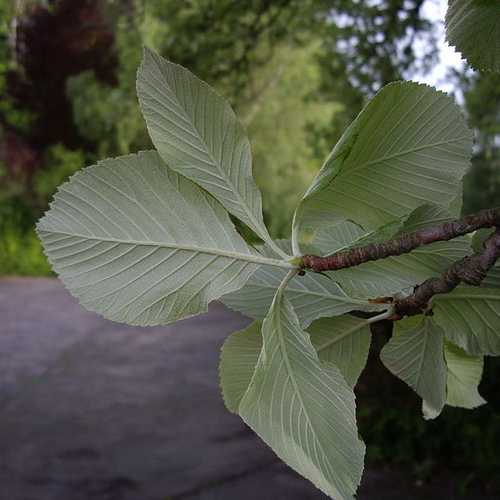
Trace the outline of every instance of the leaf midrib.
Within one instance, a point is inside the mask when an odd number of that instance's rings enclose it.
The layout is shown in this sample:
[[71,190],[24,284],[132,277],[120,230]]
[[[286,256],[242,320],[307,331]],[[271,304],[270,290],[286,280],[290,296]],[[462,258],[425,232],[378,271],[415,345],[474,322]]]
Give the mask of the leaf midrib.
[[[287,350],[283,336],[281,325],[281,309],[277,316],[277,322],[278,340],[285,364],[288,372],[288,376],[293,386],[299,400],[300,404],[303,409],[303,413],[306,418],[312,434],[331,469],[333,467],[320,439],[318,437],[316,433],[315,428],[312,424],[311,419],[308,413],[307,407],[304,402],[301,391],[299,389],[298,384],[293,375],[289,359],[287,355]],[[279,307],[283,307],[281,303]]]
[[[290,292],[311,296],[316,296],[321,297],[327,299],[335,299],[341,302],[363,305],[369,304],[369,302],[365,300],[353,298],[349,296],[347,296],[328,294],[328,295],[321,292],[315,292],[308,289],[300,288],[292,288],[291,286],[287,286],[285,293]],[[273,290],[277,290],[278,286],[276,286],[265,284],[252,285],[261,288],[265,288]],[[251,284],[247,286],[252,286]]]
[[186,245],[174,243],[159,242],[143,240],[127,240],[116,238],[80,234],[61,231],[52,231],[45,229],[39,229],[40,232],[45,232],[51,234],[56,234],[65,235],[80,239],[122,244],[136,246],[150,246],[164,248],[175,249],[230,258],[237,260],[289,269],[295,269],[295,266],[284,260],[274,259],[258,255],[247,254],[212,248],[205,248],[192,245]]
[[370,324],[369,321],[365,321],[349,329],[345,332],[338,336],[329,340],[316,348],[316,350],[318,353],[342,340],[348,336],[353,334]]
[[[233,183],[228,174],[215,159],[212,151],[202,136],[196,125],[187,112],[166,78],[164,78],[165,84],[169,89],[171,94],[175,99],[184,116],[188,123],[190,123],[200,142],[205,148],[209,158],[219,173],[229,186],[232,192],[236,197],[253,226],[252,229],[256,231],[258,235],[267,241],[271,240],[267,231],[263,228],[261,223],[255,218],[251,210]],[[155,59],[156,66],[163,76],[163,71]],[[200,84],[204,85],[203,81],[199,80]],[[208,90],[214,92],[209,87]]]
[[450,144],[462,141],[467,139],[471,140],[469,136],[461,136],[461,137],[443,141],[421,145],[420,146],[397,152],[391,155],[387,155],[367,161],[353,167],[347,172],[346,172],[344,168],[344,172],[339,172],[337,177],[345,176],[346,175],[351,175],[355,171],[360,170],[372,165],[420,151],[424,149]]

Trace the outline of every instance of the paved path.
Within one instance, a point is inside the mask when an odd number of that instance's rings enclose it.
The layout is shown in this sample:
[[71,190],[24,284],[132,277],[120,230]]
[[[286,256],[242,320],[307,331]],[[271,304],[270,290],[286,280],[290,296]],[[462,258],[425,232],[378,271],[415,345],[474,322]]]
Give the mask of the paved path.
[[[132,328],[104,320],[82,309],[54,279],[2,279],[0,283],[0,500],[299,500],[317,500],[327,498],[278,461],[266,446],[247,429],[240,419],[225,410],[219,393],[217,370],[220,345],[229,333],[244,326],[249,321],[215,303],[208,314],[180,322],[172,326],[151,328]],[[367,471],[360,495],[361,499],[388,499],[409,498],[407,485],[373,471]],[[415,498],[433,498],[422,490]],[[452,498],[440,493],[439,498]]]

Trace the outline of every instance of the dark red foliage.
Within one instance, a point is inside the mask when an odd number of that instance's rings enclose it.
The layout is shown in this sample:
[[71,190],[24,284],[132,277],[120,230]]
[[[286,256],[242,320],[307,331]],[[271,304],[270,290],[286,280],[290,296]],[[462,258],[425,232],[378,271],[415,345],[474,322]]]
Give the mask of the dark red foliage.
[[7,168],[7,174],[10,179],[22,184],[27,182],[27,179],[30,179],[40,162],[40,155],[30,144],[26,142],[22,136],[13,132],[6,132],[0,143],[0,160]]
[[51,2],[49,7],[33,6],[19,20],[16,35],[15,56],[18,64],[16,70],[7,74],[7,96],[17,109],[26,109],[35,115],[28,132],[17,130],[14,124],[7,124],[5,118],[0,115],[0,122],[7,131],[2,140],[0,147],[7,162],[9,172],[13,173],[22,167],[28,170],[23,177],[29,179],[45,149],[52,144],[61,143],[70,148],[93,148],[79,136],[73,120],[71,104],[66,96],[66,82],[69,77],[87,70],[93,70],[99,80],[114,86],[117,60],[114,48],[114,36],[111,23],[106,19],[100,0],[57,0]]

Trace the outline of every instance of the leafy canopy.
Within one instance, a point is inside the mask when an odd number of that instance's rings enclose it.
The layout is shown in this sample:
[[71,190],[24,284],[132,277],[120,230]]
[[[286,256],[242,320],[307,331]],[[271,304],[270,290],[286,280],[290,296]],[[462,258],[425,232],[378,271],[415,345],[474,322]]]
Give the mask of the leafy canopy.
[[[50,209],[36,227],[51,264],[70,291],[87,307],[113,320],[138,325],[166,324],[207,310],[208,302],[217,299],[256,320],[246,329],[230,336],[223,346],[220,366],[221,388],[228,410],[237,413],[282,459],[333,499],[352,499],[361,479],[365,447],[357,434],[354,387],[366,363],[370,346],[370,324],[390,316],[389,305],[371,300],[385,294],[407,294],[420,281],[443,272],[452,262],[472,252],[470,237],[430,245],[411,253],[324,275],[298,272],[302,254],[312,249],[320,255],[380,241],[402,233],[448,221],[460,210],[462,179],[469,166],[471,135],[456,104],[447,96],[427,86],[403,81],[385,86],[363,110],[337,143],[296,210],[291,241],[272,241],[263,219],[261,195],[252,177],[252,157],[249,139],[228,103],[209,86],[182,67],[146,50],[137,77],[138,98],[155,150],[106,160],[80,171],[59,188]],[[434,316],[402,320],[382,353],[382,361],[392,373],[406,382],[422,398],[425,417],[436,418],[445,404],[472,408],[484,403],[478,391],[484,354],[500,354],[499,319],[500,281],[494,268],[484,288],[463,287],[434,301]],[[240,220],[264,242],[255,248],[248,244],[235,229],[230,215]]]

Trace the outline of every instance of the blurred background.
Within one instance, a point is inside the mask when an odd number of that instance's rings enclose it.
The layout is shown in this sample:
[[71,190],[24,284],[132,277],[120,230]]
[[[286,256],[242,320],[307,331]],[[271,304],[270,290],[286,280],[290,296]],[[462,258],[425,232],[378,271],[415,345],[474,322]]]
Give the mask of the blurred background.
[[[293,208],[341,134],[371,96],[386,83],[404,78],[428,83],[455,95],[476,135],[472,169],[465,180],[464,213],[500,205],[500,74],[473,72],[444,41],[443,24],[446,0],[190,0],[0,0],[0,276],[52,276],[34,231],[34,223],[46,209],[57,186],[77,170],[102,158],[152,148],[135,96],[135,75],[144,44],[171,60],[185,66],[212,85],[231,102],[248,131],[253,147],[255,178],[263,193],[265,219],[274,237],[288,236]],[[419,401],[403,384],[387,374],[377,362],[377,346],[358,388],[360,429],[368,448],[368,463],[390,478],[401,471],[412,484],[453,483],[456,494],[474,490],[479,498],[500,498],[500,363],[487,358],[481,392],[490,404],[472,412],[448,408],[438,420],[425,423],[420,416]],[[0,315],[0,336],[7,317],[5,297],[9,289],[4,284],[4,320]],[[21,317],[10,310],[10,321],[19,323]]]

